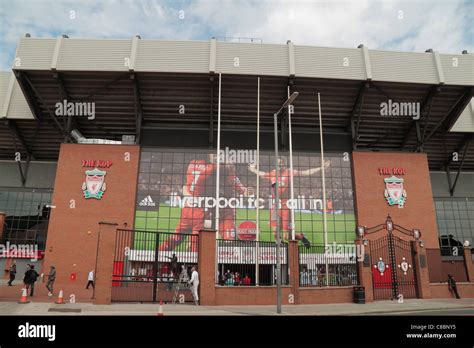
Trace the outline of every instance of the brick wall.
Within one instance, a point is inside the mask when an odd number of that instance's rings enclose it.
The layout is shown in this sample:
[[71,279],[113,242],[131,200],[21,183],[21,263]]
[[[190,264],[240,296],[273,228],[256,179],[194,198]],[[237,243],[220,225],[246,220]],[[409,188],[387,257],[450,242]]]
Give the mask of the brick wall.
[[[421,258],[427,258],[427,250],[436,250],[439,254],[439,248],[436,215],[432,193],[428,164],[426,154],[418,153],[391,153],[369,152],[353,152],[353,170],[355,197],[358,224],[366,226],[370,228],[385,222],[388,214],[390,215],[394,223],[410,230],[416,228],[421,231],[421,238],[424,244],[422,249],[417,243],[415,261],[417,268],[417,279],[420,296],[424,298],[430,298],[429,267],[421,267]],[[406,201],[402,209],[396,205],[390,206],[386,200],[384,193],[386,189],[384,179],[393,176],[404,179],[404,188],[406,192]],[[366,236],[369,241],[369,253],[370,251],[370,241],[378,239],[387,234],[386,229]],[[393,231],[394,235],[406,240],[414,240],[413,236],[408,236],[397,231]],[[363,285],[367,288],[372,287],[372,280],[369,275],[363,279]],[[440,259],[436,264],[432,256],[428,266],[435,268],[441,267]],[[389,170],[381,173],[380,169]]]
[[[52,202],[55,207],[52,211],[50,219],[43,271],[48,272],[50,265],[54,264],[57,269],[56,288],[62,287],[71,292],[76,291],[78,296],[90,298],[92,291],[84,289],[87,282],[88,272],[95,268],[99,226],[99,222],[103,221],[116,223],[118,228],[133,228],[134,221],[137,179],[140,150],[139,146],[126,145],[62,144],[59,157]],[[101,199],[85,199],[81,188],[85,178],[85,171],[94,168],[86,168],[82,166],[82,160],[108,160],[113,162],[109,168],[102,168],[107,172],[105,177],[106,191]],[[76,280],[72,282],[69,278],[73,271],[76,275]]]
[[4,237],[4,233],[5,217],[5,213],[1,212],[0,213],[0,241],[3,241]]
[[[276,287],[267,287],[261,286],[257,287],[253,286],[215,286],[215,304],[218,305],[276,305],[277,299]],[[289,295],[293,293],[291,286],[282,286],[282,305],[289,305]]]
[[327,288],[321,287],[323,288],[300,288],[298,292],[299,299],[298,304],[314,304],[337,303],[349,303],[353,302],[353,287],[331,287]]
[[[358,224],[371,227],[385,222],[387,215],[390,214],[394,223],[409,229],[417,228],[421,230],[425,248],[439,249],[436,217],[426,153],[391,153],[369,152],[353,152],[354,184]],[[385,184],[383,180],[391,175],[380,175],[377,168],[392,168],[394,167],[406,169],[406,175],[395,175],[404,179],[404,187],[407,194],[407,199],[403,209],[396,206],[389,206],[384,196]],[[380,233],[367,237],[376,239],[380,237]],[[400,237],[406,238],[402,234]]]
[[[453,294],[449,290],[447,282],[443,283],[430,284],[430,290],[432,298],[454,298]],[[458,292],[461,298],[474,298],[474,283],[463,283],[457,282],[457,286]]]
[[[455,260],[451,261],[447,260],[442,260],[441,255],[439,249],[427,249],[427,258],[430,271],[430,282],[434,283],[443,282],[447,282],[447,276],[449,273],[453,274],[456,280],[463,282],[469,281],[467,275],[463,260]],[[459,254],[462,256],[462,253]]]
[[[275,286],[220,286],[215,284],[215,231],[209,230],[200,231],[199,244],[200,301],[202,305],[276,305],[277,297],[277,291]],[[299,288],[298,246],[296,242],[290,242],[290,246],[288,250],[288,257],[290,264],[290,284],[282,287],[282,305],[353,302],[353,287],[333,287],[323,288],[319,287],[309,288]]]

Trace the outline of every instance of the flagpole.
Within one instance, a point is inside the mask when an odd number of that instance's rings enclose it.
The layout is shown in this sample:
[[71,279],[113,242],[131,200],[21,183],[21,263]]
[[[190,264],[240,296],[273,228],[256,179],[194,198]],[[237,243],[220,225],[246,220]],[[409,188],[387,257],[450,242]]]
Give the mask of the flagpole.
[[[288,105],[288,110],[289,132],[289,148],[290,170],[290,190],[291,212],[291,239],[295,241],[295,225],[294,206],[295,202],[294,197],[294,186],[293,165],[293,161],[292,140],[292,136],[291,113],[291,105]],[[287,97],[290,98],[290,88],[288,85],[287,90]]]
[[[219,201],[220,169],[220,148],[221,126],[221,73],[219,73],[219,79],[218,102],[218,116],[217,139],[217,149],[216,153],[217,155],[216,162],[217,166],[216,171],[216,207],[215,214],[216,244],[219,237]],[[216,245],[215,269],[218,270],[218,258],[219,250],[218,245]],[[215,272],[216,276],[217,278],[217,272]],[[215,280],[218,282],[218,279]]]
[[327,226],[326,203],[326,196],[325,173],[325,165],[323,141],[322,117],[321,112],[320,94],[318,91],[318,100],[319,120],[320,136],[321,158],[322,187],[323,205],[323,229],[324,233],[325,257],[325,262],[326,282],[326,286],[329,286],[328,259],[328,255],[326,254],[327,250],[328,243]]
[[258,77],[257,84],[257,145],[256,166],[257,170],[256,185],[256,204],[255,202],[256,208],[256,233],[257,231],[256,239],[257,243],[256,244],[256,252],[255,275],[255,283],[257,287],[259,284],[259,257],[260,223],[259,209],[260,187],[260,182],[258,173],[259,171],[259,162],[260,140],[260,77]]

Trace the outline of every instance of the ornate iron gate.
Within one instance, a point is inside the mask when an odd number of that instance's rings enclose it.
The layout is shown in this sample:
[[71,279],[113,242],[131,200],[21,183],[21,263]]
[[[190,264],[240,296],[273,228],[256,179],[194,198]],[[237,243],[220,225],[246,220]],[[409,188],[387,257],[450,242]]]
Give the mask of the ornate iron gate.
[[404,298],[418,298],[418,291],[416,279],[416,269],[414,259],[414,254],[413,241],[407,241],[395,236],[389,231],[387,235],[376,240],[370,242],[370,249],[373,284],[374,300],[389,299],[398,299],[400,295]]
[[[112,282],[112,302],[172,302],[180,275],[183,268],[187,270],[198,263],[198,235],[169,233],[118,229],[116,236]],[[186,286],[180,285],[178,301],[193,302],[192,295]],[[174,254],[178,260],[172,261]]]
[[[383,230],[387,232],[386,235],[378,239],[370,241],[370,265],[364,261],[364,266],[370,266],[372,272],[373,292],[375,300],[388,299],[400,299],[400,295],[404,298],[418,298],[417,270],[416,267],[415,243],[421,242],[421,231],[418,229],[407,229],[399,225],[393,223],[389,214],[385,223],[380,224],[369,228],[368,227],[359,225],[357,231],[358,236],[363,244],[367,245],[366,235],[377,233]],[[394,231],[409,236],[411,240],[406,240],[394,235]]]

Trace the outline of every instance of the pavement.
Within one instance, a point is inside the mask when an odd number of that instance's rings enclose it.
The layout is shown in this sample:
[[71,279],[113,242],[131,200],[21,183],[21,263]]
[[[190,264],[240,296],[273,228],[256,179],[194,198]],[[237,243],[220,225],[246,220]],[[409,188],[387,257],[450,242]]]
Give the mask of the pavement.
[[[454,315],[474,315],[474,298],[458,299],[437,299],[425,300],[415,299],[405,300],[402,304],[395,301],[380,301],[364,304],[345,303],[341,304],[295,305],[282,305],[282,315],[320,316],[331,315]],[[103,315],[126,316],[156,316],[159,310],[159,304],[117,303],[109,305],[96,305],[88,303],[68,303],[61,305],[55,304],[52,299],[51,302],[31,302],[27,304],[19,304],[15,302],[0,302],[0,315],[17,315],[21,316],[32,315]],[[197,306],[189,304],[164,304],[163,309],[164,316],[216,316],[255,315],[259,316],[276,315],[276,306]]]
[[[91,286],[87,291],[85,284],[81,286],[78,284],[71,282],[60,287],[55,285],[54,296],[52,297],[48,297],[48,290],[46,289],[44,281],[41,280],[35,283],[35,287],[33,301],[36,302],[54,302],[57,298],[60,289],[64,289],[64,298],[69,299],[70,295],[73,294],[76,302],[91,302],[93,291]],[[13,286],[7,286],[7,281],[3,279],[4,280],[0,280],[0,302],[14,302],[18,301],[22,293],[22,288],[25,286],[17,279],[13,284]]]

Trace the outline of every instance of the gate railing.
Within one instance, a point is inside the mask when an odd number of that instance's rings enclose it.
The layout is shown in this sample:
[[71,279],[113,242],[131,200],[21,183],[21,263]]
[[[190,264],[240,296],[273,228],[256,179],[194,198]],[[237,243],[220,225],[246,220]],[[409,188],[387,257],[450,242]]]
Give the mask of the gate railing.
[[[117,229],[116,236],[112,282],[112,301],[143,302],[172,301],[174,291],[179,275],[184,268],[189,274],[191,267],[198,264],[198,235],[169,233],[137,230],[131,230]],[[192,301],[190,294],[186,299]]]
[[418,229],[408,229],[397,224],[394,224],[389,214],[385,223],[374,226],[369,228],[366,226],[360,226],[362,225],[357,226],[356,231],[357,235],[361,238],[369,234],[373,234],[382,230],[385,230],[392,234],[393,231],[397,231],[414,238],[414,239],[419,240],[421,237],[421,231]]
[[[217,260],[216,283],[223,286],[256,286],[254,285],[269,286],[276,285],[276,242],[258,241],[226,240],[218,239],[216,242]],[[288,243],[282,243],[280,251],[281,269],[281,277],[283,286],[289,284],[288,267]]]
[[[357,233],[360,239],[363,239],[366,235],[385,230],[387,234],[378,239],[370,241],[370,256],[372,275],[372,283],[374,299],[395,299],[401,296],[405,298],[414,298],[418,297],[417,271],[416,266],[415,243],[423,244],[420,239],[421,233],[419,229],[407,229],[399,225],[393,223],[389,214],[385,223],[369,228],[362,226],[357,226]],[[413,238],[413,240],[406,240],[394,235],[394,230]]]
[[[356,248],[356,244],[342,246],[334,250],[327,248],[323,245],[311,245],[310,247],[298,246],[299,266],[299,284],[301,287],[328,286],[347,286],[358,285],[357,255]],[[326,264],[328,273],[326,275]]]

